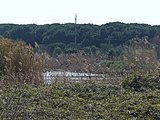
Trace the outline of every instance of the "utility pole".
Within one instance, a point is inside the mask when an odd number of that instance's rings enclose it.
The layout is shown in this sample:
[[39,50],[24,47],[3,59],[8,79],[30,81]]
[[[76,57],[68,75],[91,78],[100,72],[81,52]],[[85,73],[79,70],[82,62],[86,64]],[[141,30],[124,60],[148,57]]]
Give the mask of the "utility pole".
[[77,42],[77,31],[76,27],[77,21],[77,14],[75,14],[75,45]]

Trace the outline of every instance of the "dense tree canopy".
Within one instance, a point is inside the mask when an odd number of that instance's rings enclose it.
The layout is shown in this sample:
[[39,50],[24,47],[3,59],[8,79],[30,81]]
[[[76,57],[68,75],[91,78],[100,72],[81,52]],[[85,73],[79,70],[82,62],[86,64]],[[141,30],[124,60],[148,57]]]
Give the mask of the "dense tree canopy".
[[[95,46],[95,47],[99,48],[104,44],[110,46],[110,45],[114,46],[118,46],[123,44],[133,38],[136,37],[143,38],[141,37],[147,36],[149,41],[151,42],[160,43],[160,36],[159,38],[160,30],[160,26],[153,26],[145,24],[136,24],[138,23],[127,24],[119,22],[111,22],[113,23],[108,23],[103,25],[83,24],[77,24],[76,27],[76,39],[76,44],[81,47]],[[28,44],[34,45],[35,42],[46,47],[47,51],[49,51],[53,52],[54,50],[55,49],[51,47],[58,47],[62,49],[63,50],[69,48],[63,48],[71,43],[70,47],[75,41],[75,25],[71,23],[67,23],[69,24],[52,24],[40,25],[30,24],[26,25],[8,24],[0,24],[0,34],[1,36],[16,40],[22,40],[26,42]]]

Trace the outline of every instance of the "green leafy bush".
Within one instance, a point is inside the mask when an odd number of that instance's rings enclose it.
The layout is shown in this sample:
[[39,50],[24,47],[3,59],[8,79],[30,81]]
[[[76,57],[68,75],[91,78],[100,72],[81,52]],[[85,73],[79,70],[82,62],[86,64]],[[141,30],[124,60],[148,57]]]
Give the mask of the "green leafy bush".
[[128,76],[127,77],[122,83],[122,86],[126,89],[137,91],[140,91],[153,90],[157,89],[160,90],[160,76],[158,75],[142,75],[132,74]]
[[115,119],[119,120],[124,119],[136,119],[140,120],[147,119],[149,120],[154,119],[160,119],[160,89],[151,89],[144,92],[140,91],[139,92],[122,88],[122,86],[118,85],[110,85],[104,82],[81,82],[83,83],[63,84],[58,84],[54,83],[50,85],[28,86],[18,87],[0,87],[0,119],[39,119],[37,120],[46,119],[69,119],[67,120],[76,119],[82,120],[99,119]]
[[126,64],[124,61],[120,61],[116,60],[118,61],[105,60],[101,62],[102,67],[103,66],[107,66],[106,67],[120,70],[124,69],[127,65]]

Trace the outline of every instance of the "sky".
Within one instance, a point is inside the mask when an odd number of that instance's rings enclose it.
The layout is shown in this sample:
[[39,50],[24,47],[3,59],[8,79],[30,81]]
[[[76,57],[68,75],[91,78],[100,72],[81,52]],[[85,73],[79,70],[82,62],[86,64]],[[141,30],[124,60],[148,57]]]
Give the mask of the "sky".
[[160,0],[0,0],[0,23],[4,23],[25,24],[43,24],[62,23],[60,24],[67,23],[74,23],[75,17],[75,12],[77,15],[77,23],[81,24],[85,24],[90,23],[99,25],[111,22],[118,22],[116,21],[127,23],[141,23],[153,25],[160,25],[160,17],[159,13],[160,9],[159,4],[160,6]]

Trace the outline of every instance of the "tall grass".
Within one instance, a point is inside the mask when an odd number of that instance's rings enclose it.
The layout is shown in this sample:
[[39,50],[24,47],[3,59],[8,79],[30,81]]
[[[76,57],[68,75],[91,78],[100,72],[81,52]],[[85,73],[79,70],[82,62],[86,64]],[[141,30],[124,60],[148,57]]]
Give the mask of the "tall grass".
[[11,40],[3,38],[0,38],[0,85],[17,84],[38,84],[42,82],[41,75],[43,68],[44,70],[45,64],[46,54],[38,54],[33,52],[33,48],[31,46],[27,46],[25,43],[17,41],[18,42],[12,42]]

